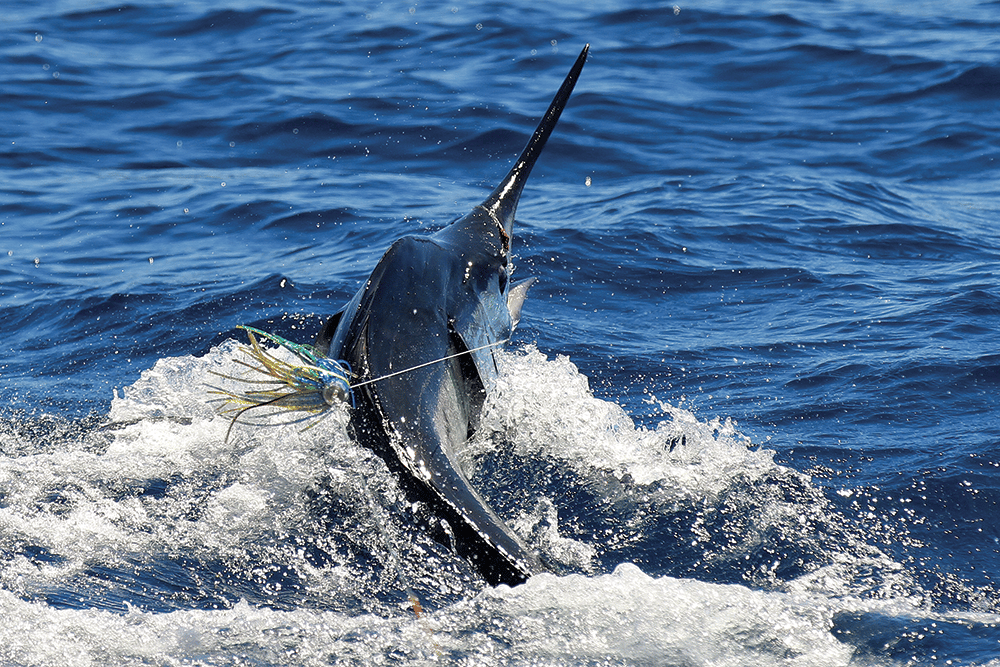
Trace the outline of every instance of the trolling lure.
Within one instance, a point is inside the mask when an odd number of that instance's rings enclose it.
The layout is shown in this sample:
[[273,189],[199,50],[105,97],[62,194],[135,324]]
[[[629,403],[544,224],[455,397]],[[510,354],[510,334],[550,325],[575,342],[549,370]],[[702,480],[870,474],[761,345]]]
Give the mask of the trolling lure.
[[[323,355],[311,346],[299,344],[255,328],[241,325],[237,327],[246,331],[251,345],[241,349],[251,361],[238,358],[234,361],[266,377],[259,379],[239,377],[213,372],[217,376],[247,384],[264,385],[264,388],[235,391],[215,387],[211,393],[222,395],[225,403],[219,414],[234,415],[225,439],[242,415],[252,409],[270,407],[283,411],[307,413],[298,422],[320,415],[332,406],[344,403],[354,405],[350,379],[352,372],[347,362],[334,360]],[[281,360],[261,346],[258,337],[268,340],[293,353],[303,363],[299,365]]]
[[[223,415],[233,415],[226,437],[227,442],[232,429],[243,414],[252,409],[268,407],[287,412],[306,412],[304,416],[291,422],[295,423],[316,417],[335,405],[346,403],[354,407],[353,389],[360,387],[485,349],[503,345],[508,342],[508,338],[442,357],[378,377],[351,383],[353,373],[348,362],[328,358],[312,346],[296,343],[279,336],[251,327],[239,325],[248,335],[250,347],[242,346],[241,350],[253,361],[234,359],[237,363],[267,377],[260,379],[238,377],[210,371],[214,375],[243,383],[270,386],[262,389],[250,389],[242,392],[213,387],[211,393],[223,396],[224,405],[218,412]],[[279,359],[262,347],[257,337],[268,340],[296,355],[304,363],[300,366]]]

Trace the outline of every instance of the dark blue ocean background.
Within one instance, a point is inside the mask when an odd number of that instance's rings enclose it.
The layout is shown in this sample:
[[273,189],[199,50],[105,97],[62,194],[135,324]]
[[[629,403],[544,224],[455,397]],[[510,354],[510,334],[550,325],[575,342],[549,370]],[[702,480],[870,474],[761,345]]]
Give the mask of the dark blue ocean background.
[[[135,2],[18,0],[0,10],[0,663],[14,665],[520,664],[524,665],[1000,665],[1000,5],[996,2],[523,2]],[[516,277],[538,276],[480,428],[467,453],[468,471],[499,512],[555,569],[513,589],[489,587],[426,528],[434,520],[408,504],[381,461],[349,439],[345,411],[334,411],[315,426],[239,425],[229,440],[207,385],[232,366],[245,323],[303,342],[353,294],[394,238],[437,230],[481,200],[511,165],[583,44],[593,50],[578,87],[522,198],[514,238]],[[407,587],[424,603],[419,619],[408,604]]]

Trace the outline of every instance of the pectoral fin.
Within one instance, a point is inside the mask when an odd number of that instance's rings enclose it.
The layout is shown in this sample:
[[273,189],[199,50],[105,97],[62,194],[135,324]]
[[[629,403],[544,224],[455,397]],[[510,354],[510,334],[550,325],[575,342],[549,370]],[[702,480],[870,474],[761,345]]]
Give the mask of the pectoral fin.
[[510,313],[512,322],[512,329],[516,327],[520,320],[521,310],[529,288],[537,281],[537,278],[532,277],[512,285],[508,293],[507,300],[508,309]]

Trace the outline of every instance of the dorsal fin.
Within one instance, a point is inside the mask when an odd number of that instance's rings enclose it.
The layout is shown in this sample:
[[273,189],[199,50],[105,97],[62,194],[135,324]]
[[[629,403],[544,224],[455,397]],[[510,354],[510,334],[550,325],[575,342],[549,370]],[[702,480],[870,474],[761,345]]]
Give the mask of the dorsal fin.
[[507,238],[511,237],[515,213],[519,198],[532,168],[554,128],[571,94],[588,55],[589,43],[583,49],[552,101],[549,107],[523,151],[509,172],[482,205],[503,227]]

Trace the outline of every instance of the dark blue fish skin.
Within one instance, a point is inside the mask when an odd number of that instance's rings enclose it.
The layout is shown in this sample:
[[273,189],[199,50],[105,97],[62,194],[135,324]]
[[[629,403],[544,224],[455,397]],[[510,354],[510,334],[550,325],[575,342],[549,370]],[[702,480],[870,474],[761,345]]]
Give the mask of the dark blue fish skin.
[[488,583],[516,585],[544,568],[538,559],[502,521],[469,482],[457,462],[462,447],[475,429],[483,398],[497,372],[493,351],[508,339],[517,320],[526,288],[511,285],[509,257],[515,210],[525,181],[569,98],[589,51],[585,47],[513,168],[483,203],[436,234],[425,237],[405,236],[394,243],[378,263],[370,277],[340,315],[333,316],[316,341],[328,355],[349,362],[357,376],[352,422],[356,436],[380,455],[403,478],[406,489],[450,523],[458,552],[471,561]]

